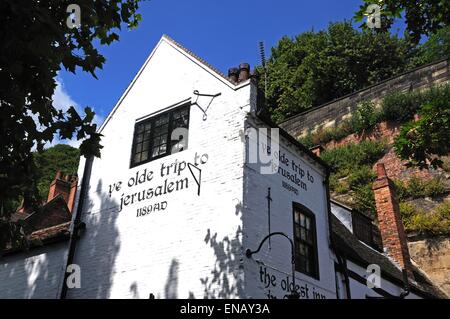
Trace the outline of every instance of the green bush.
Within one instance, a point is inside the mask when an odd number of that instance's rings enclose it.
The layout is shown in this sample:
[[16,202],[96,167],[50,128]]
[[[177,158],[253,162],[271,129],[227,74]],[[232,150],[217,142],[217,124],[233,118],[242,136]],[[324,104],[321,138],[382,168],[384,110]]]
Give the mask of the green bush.
[[346,168],[351,170],[362,165],[372,165],[385,154],[386,143],[383,141],[364,141],[358,144],[350,143],[344,146],[329,150],[326,150],[321,157],[326,162],[337,171]]
[[416,231],[420,233],[425,233],[435,235],[446,234],[450,234],[450,203],[443,203],[430,212],[425,212],[424,210],[417,208],[410,203],[400,203],[400,210],[404,227],[407,232]]
[[450,85],[446,84],[439,86],[434,86],[427,90],[422,92],[399,92],[390,94],[383,98],[381,109],[376,109],[374,103],[367,101],[362,102],[350,118],[343,120],[337,127],[327,129],[321,128],[315,132],[299,139],[302,143],[307,142],[312,146],[321,144],[325,144],[333,140],[338,141],[345,137],[354,133],[360,133],[366,130],[372,129],[378,123],[382,121],[391,121],[404,123],[412,120],[419,111],[423,105],[428,104],[448,105],[448,101],[450,101]]
[[382,104],[382,114],[381,118],[384,120],[397,122],[402,123],[413,119],[418,110],[423,103],[424,99],[422,93],[418,92],[409,92],[407,93],[399,92],[397,93],[389,94],[383,99]]
[[414,199],[419,198],[430,197],[434,198],[444,194],[445,190],[445,186],[443,182],[440,178],[435,178],[431,180],[423,180],[416,177],[412,177],[408,182],[398,181],[394,181],[397,195],[400,201],[403,201],[409,199]]
[[298,138],[298,141],[306,147],[309,148],[313,148],[311,147],[315,146],[312,140],[312,134],[308,134],[303,136],[302,136]]
[[351,118],[350,123],[353,129],[353,133],[362,133],[363,131],[372,129],[380,120],[382,116],[381,112],[376,110],[374,102],[367,101],[363,101],[358,107],[356,111]]
[[375,172],[367,165],[363,165],[365,166],[356,167],[350,174],[348,178],[348,183],[349,187],[353,189],[357,188],[361,186],[371,184],[375,180],[376,176]]
[[443,182],[440,178],[435,178],[430,181],[426,182],[425,183],[425,195],[432,198],[437,197],[445,193],[445,186]]
[[374,196],[371,183],[367,184],[359,187],[355,189],[353,198],[354,200],[354,205],[357,210],[364,211],[369,213],[373,216],[375,216],[376,212]]
[[[371,188],[373,180],[375,179],[375,174],[372,169],[372,165],[385,154],[385,145],[384,141],[364,141],[359,144],[350,143],[346,145],[330,150],[325,151],[321,158],[330,165],[333,169],[330,179],[330,189],[339,194],[347,193],[351,190],[353,192],[354,208],[371,213],[375,212],[374,196]],[[345,180],[338,180],[343,177],[349,177]]]
[[407,188],[409,197],[414,198],[419,198],[424,197],[426,193],[425,188],[425,184],[420,178],[414,177],[409,180]]

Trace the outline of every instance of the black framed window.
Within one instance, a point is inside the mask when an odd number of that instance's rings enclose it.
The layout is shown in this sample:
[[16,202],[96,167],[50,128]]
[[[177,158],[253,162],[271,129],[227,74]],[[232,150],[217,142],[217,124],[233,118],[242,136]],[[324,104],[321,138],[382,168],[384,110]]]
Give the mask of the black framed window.
[[361,241],[372,247],[374,246],[374,243],[372,231],[373,230],[372,225],[372,220],[367,217],[356,211],[352,211],[352,222],[353,232],[356,237]]
[[187,136],[177,129],[183,128],[188,129],[189,125],[189,115],[190,105],[188,104],[160,114],[140,122],[136,123],[135,128],[132,148],[131,167],[139,165],[161,157],[169,155],[174,152],[180,152],[187,148]]
[[312,212],[302,205],[295,203],[293,208],[294,220],[294,234],[295,256],[295,270],[315,278],[318,279],[319,275],[317,245],[315,216]]

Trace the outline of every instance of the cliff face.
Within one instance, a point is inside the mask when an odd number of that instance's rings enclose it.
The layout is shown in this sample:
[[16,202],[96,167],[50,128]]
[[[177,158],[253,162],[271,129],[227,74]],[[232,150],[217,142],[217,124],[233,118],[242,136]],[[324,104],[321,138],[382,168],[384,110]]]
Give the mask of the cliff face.
[[[379,163],[384,163],[388,177],[396,181],[404,225],[408,233],[409,247],[411,258],[426,274],[433,281],[450,297],[450,161],[450,156],[442,158],[445,164],[443,169],[435,169],[423,170],[408,167],[395,153],[393,146],[395,137],[399,135],[400,129],[402,124],[390,122],[381,122],[369,131],[364,131],[359,134],[351,134],[337,141],[330,141],[321,146],[326,150],[338,148],[352,143],[358,144],[364,141],[384,141],[387,146],[383,156],[374,164],[372,169]],[[364,101],[369,101],[379,106],[381,100],[387,95],[392,93],[419,90],[425,90],[436,85],[450,82],[450,60],[443,60],[417,69],[342,98],[323,105],[293,117],[279,125],[296,138],[324,129],[336,127],[351,116],[357,110],[358,104]],[[353,192],[342,192],[332,193],[332,197],[351,205]],[[338,176],[343,185],[348,185],[348,176]]]
[[436,238],[430,238],[414,241],[410,241],[408,245],[411,257],[418,266],[427,274],[429,278],[445,292],[450,299],[450,237],[438,237]]

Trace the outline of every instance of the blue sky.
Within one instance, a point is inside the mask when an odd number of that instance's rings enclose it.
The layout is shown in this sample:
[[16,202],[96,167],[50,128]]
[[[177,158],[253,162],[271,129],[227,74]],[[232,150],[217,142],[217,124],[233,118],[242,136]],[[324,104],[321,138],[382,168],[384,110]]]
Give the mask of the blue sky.
[[98,122],[102,121],[112,109],[162,35],[167,34],[226,74],[229,67],[236,66],[242,62],[249,62],[252,67],[259,63],[258,42],[265,41],[267,56],[272,46],[284,35],[292,36],[311,29],[318,30],[326,28],[329,23],[351,18],[358,9],[363,0],[317,0],[313,1],[299,0],[225,0],[221,1],[213,0],[151,0],[142,2],[140,10],[143,19],[137,29],[129,31],[124,28],[120,34],[120,41],[108,46],[99,46],[100,52],[107,58],[103,69],[97,72],[98,80],[80,70],[75,75],[62,70],[58,77],[58,100],[54,104],[65,109],[68,103],[74,104],[80,109],[90,105],[99,116]]

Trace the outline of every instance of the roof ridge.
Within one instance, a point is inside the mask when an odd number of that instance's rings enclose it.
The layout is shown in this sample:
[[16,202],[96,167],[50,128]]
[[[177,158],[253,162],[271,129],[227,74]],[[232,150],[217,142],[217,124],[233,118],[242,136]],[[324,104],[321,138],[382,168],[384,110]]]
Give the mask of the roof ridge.
[[224,79],[235,86],[239,84],[232,81],[221,71],[196,54],[192,51],[188,49],[184,46],[166,34],[163,34],[162,38],[166,39],[168,41],[183,51],[190,56],[206,66],[219,75]]

